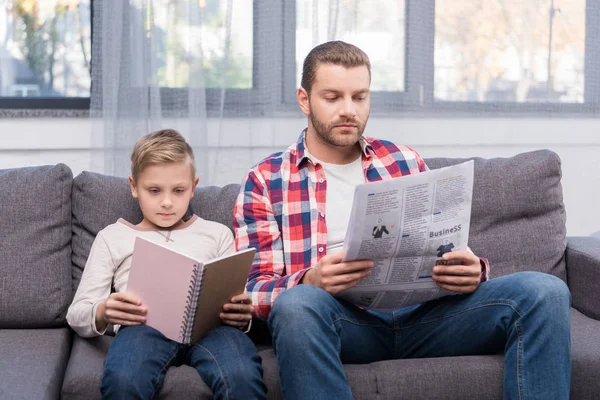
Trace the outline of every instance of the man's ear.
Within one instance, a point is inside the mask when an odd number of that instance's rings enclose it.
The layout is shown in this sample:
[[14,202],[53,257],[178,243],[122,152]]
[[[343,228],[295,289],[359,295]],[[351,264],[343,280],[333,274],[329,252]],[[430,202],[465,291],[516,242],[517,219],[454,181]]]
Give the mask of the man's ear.
[[300,87],[297,92],[297,100],[300,108],[305,115],[308,116],[310,115],[310,106],[309,101],[310,103],[309,95],[306,90],[302,87]]
[[133,177],[131,176],[129,176],[128,181],[129,179],[130,188],[132,196],[132,197],[137,198],[138,198],[137,188],[136,187],[136,183]]

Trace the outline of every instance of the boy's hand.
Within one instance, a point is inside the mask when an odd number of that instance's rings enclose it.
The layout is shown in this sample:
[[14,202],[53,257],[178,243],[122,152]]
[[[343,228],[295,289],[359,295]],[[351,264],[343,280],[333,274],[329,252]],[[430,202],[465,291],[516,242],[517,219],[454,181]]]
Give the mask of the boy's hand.
[[141,305],[141,300],[133,294],[128,292],[122,292],[118,293],[112,293],[108,299],[98,305],[95,318],[97,331],[103,331],[108,324],[117,324],[126,326],[131,325],[138,325],[146,322],[146,317],[147,309]]
[[219,314],[223,323],[243,330],[246,330],[252,318],[252,314],[253,306],[250,297],[247,293],[244,293],[231,298],[230,303],[226,303],[223,307],[223,312]]
[[449,264],[447,265],[434,265],[432,278],[440,288],[451,291],[462,293],[472,293],[478,288],[481,278],[481,265],[479,257],[468,251],[453,251],[444,254],[441,258]]

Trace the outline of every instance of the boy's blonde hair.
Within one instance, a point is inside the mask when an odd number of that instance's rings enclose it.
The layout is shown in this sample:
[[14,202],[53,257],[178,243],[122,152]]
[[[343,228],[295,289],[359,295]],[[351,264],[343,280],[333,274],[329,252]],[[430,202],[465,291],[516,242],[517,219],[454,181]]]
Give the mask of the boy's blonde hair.
[[151,165],[155,165],[184,162],[189,161],[192,173],[192,180],[196,175],[193,151],[182,135],[177,131],[173,129],[163,129],[146,135],[139,139],[134,146],[131,156],[131,171],[133,179],[136,180],[141,172],[147,167]]

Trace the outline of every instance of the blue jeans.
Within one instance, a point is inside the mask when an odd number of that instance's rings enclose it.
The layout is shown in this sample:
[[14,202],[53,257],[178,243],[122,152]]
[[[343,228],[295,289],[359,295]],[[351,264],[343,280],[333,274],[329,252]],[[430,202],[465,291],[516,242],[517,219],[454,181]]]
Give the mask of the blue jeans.
[[261,360],[252,341],[241,331],[233,327],[223,326],[211,330],[193,346],[181,344],[168,339],[158,331],[145,325],[134,326],[121,327],[114,339],[105,360],[101,388],[103,398],[118,399],[151,399],[160,391],[167,370],[170,366],[189,365],[196,369],[204,381],[211,389],[216,399],[266,399],[266,387],[263,382]]
[[320,288],[308,285],[299,285],[285,291],[277,297],[268,319],[279,366],[279,377],[285,399],[351,399],[351,392],[346,380],[342,363],[359,364],[391,359],[435,357],[505,353],[504,399],[569,399],[571,372],[570,343],[570,293],[564,282],[551,275],[534,272],[522,272],[493,279],[484,283],[472,294],[450,296],[387,313],[367,311],[335,298]]

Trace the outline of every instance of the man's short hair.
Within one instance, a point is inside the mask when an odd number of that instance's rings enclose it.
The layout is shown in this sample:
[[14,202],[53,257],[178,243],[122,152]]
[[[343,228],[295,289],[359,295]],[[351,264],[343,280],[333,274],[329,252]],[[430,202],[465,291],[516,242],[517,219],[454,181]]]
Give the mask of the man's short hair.
[[177,131],[173,129],[164,129],[147,134],[139,139],[135,144],[131,154],[131,170],[133,179],[136,180],[141,172],[147,167],[151,165],[156,165],[185,162],[189,162],[191,167],[192,179],[195,177],[195,167],[193,151],[182,135]]
[[308,54],[305,59],[303,65],[303,69],[301,82],[301,86],[310,94],[315,79],[317,67],[321,64],[328,64],[339,65],[348,68],[362,66],[366,66],[369,73],[369,79],[371,76],[371,71],[370,60],[366,53],[359,48],[351,44],[341,41],[330,41],[314,47]]

